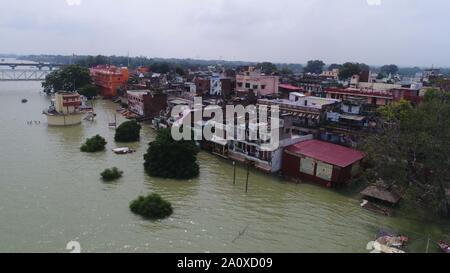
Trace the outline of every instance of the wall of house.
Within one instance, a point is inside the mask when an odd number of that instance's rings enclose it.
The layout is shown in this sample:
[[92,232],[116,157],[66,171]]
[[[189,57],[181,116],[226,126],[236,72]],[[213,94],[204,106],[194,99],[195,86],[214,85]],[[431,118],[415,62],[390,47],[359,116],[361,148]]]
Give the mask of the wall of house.
[[129,91],[127,93],[128,109],[132,112],[137,114],[141,116],[144,116],[144,103],[143,94]]
[[361,107],[356,105],[344,104],[341,105],[341,109],[344,113],[355,114],[359,114],[361,110]]
[[229,97],[229,96],[234,90],[234,82],[229,78],[224,78],[226,79],[221,79],[222,91],[223,96],[225,97]]
[[278,94],[279,90],[279,76],[251,75],[236,75],[236,90],[239,92],[248,92],[252,90],[259,96],[265,96],[274,94]]
[[144,96],[144,112],[146,117],[149,118],[154,118],[158,116],[159,116],[160,112],[165,109],[167,108],[167,94],[150,94]]
[[398,84],[379,83],[373,83],[363,82],[359,82],[358,87],[360,88],[364,88],[376,90],[389,90],[399,88],[403,87],[402,86]]
[[54,97],[55,103],[55,110],[58,112],[66,114],[75,112],[79,107],[81,104],[80,95],[77,93],[71,93],[73,94],[67,93],[68,94],[62,93],[56,93]]
[[210,90],[210,84],[211,84],[209,79],[201,78],[196,78],[195,81],[197,95],[201,95],[200,96],[208,92],[209,94]]
[[[311,158],[303,157],[286,152],[283,152],[283,160],[282,171],[284,176],[305,181],[313,182],[320,185],[324,186],[328,186],[339,187],[344,185],[347,181],[351,179],[352,175],[352,165],[345,168],[342,168],[318,161]],[[304,158],[304,164],[307,164],[307,162],[311,162],[313,170],[312,170],[310,166],[304,166],[305,171],[301,172],[302,166],[302,158]],[[311,170],[309,174],[308,174],[306,169]],[[332,168],[331,170],[328,168]]]
[[81,123],[82,115],[83,114],[73,114],[69,115],[46,115],[47,117],[48,125],[53,126],[63,126],[76,125]]

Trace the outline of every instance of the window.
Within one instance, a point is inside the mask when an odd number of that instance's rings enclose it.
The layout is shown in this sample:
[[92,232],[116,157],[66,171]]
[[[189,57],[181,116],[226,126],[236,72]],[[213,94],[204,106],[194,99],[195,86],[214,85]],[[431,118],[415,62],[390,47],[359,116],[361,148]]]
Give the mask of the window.
[[266,87],[266,85],[261,85],[261,89],[264,90]]
[[317,165],[317,169],[316,176],[327,181],[331,181],[332,177],[333,167],[332,165],[320,162],[318,162]]
[[258,89],[258,85],[253,85],[253,89],[255,90]]
[[250,88],[250,83],[246,83],[245,86],[245,88]]
[[300,172],[311,175],[314,175],[315,163],[313,159],[305,157],[301,159],[300,168]]
[[242,87],[243,85],[243,83],[241,82],[236,83],[238,84],[238,87]]

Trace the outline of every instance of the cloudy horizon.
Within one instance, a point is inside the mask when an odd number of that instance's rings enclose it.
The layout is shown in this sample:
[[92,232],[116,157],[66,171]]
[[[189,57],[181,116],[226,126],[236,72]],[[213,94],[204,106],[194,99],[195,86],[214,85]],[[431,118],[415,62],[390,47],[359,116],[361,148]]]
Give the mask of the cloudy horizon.
[[447,14],[450,9],[450,2],[443,0],[342,0],[337,1],[323,0],[249,0],[245,1],[233,0],[126,0],[20,0],[10,1],[0,0],[0,33],[3,38],[0,44],[0,53],[27,54],[125,55],[170,58],[217,59],[237,61],[269,61],[277,63],[303,63],[311,59],[320,59],[329,64],[350,61],[362,62],[373,65],[380,65],[394,63],[400,66],[450,66],[450,55],[446,54],[450,44],[450,37],[444,36],[450,20]]

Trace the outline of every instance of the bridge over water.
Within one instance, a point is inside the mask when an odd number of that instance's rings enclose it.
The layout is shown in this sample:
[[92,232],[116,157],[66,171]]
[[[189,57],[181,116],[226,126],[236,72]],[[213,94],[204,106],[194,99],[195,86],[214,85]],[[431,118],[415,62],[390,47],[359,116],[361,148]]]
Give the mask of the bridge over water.
[[20,63],[4,62],[0,62],[0,81],[41,81],[45,80],[45,77],[53,71],[58,69],[64,66],[63,64],[49,63]]

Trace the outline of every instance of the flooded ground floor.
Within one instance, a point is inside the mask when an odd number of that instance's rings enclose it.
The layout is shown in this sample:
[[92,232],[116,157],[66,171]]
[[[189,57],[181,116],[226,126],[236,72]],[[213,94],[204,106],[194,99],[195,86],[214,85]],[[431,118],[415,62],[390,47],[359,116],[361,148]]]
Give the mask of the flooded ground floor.
[[[66,244],[72,240],[79,241],[83,252],[368,252],[366,244],[374,238],[380,227],[392,228],[410,237],[409,252],[424,252],[430,237],[430,252],[439,251],[434,243],[450,233],[450,223],[437,220],[427,220],[422,216],[405,208],[400,209],[395,217],[383,217],[361,209],[359,197],[353,193],[335,191],[308,184],[296,184],[255,171],[250,172],[249,192],[245,193],[246,169],[240,165],[237,169],[237,183],[233,186],[233,165],[228,161],[205,152],[199,153],[200,177],[187,181],[166,180],[147,176],[143,169],[143,158],[148,142],[154,138],[155,132],[148,126],[143,127],[141,142],[130,145],[137,153],[116,156],[110,149],[122,146],[114,142],[114,130],[108,128],[108,123],[113,121],[117,105],[107,100],[95,101],[94,106],[97,116],[94,122],[84,121],[81,125],[68,127],[48,127],[42,111],[49,103],[49,98],[41,93],[40,82],[1,82],[0,87],[0,141],[0,252],[66,252]],[[151,192],[159,193],[173,204],[174,213],[170,218],[159,221],[147,221],[129,212],[129,202],[138,196]],[[81,153],[79,149],[86,138],[97,134],[104,136],[108,142],[106,151],[94,154]],[[99,172],[114,165],[124,171],[124,177],[114,183],[102,183]],[[23,98],[29,99],[27,103],[20,103]]]

